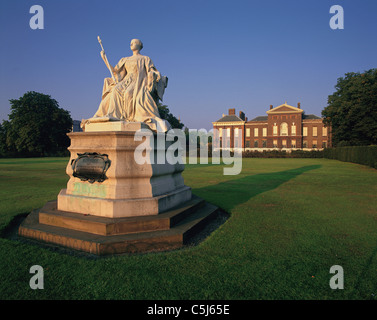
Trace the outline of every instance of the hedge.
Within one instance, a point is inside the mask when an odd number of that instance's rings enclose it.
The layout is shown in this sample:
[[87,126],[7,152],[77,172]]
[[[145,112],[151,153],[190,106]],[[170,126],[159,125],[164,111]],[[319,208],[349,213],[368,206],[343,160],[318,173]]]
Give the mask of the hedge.
[[[309,151],[299,150],[293,150],[290,152],[283,150],[267,150],[259,151],[253,150],[253,151],[250,150],[246,151],[242,151],[242,158],[323,158],[324,156],[323,150],[313,150]],[[208,157],[211,158],[212,156],[212,151],[210,148],[208,151]],[[235,152],[231,151],[229,156],[233,157]],[[200,154],[200,149],[197,149],[197,156],[201,155]],[[220,151],[220,155],[222,158],[222,151]]]
[[377,169],[377,145],[373,145],[369,146],[349,146],[333,148],[325,149],[324,152],[324,157],[330,159],[334,159],[342,161],[356,163],[369,166],[373,168]]
[[263,150],[262,152],[258,151],[247,151],[243,152],[242,157],[245,158],[323,158],[323,150],[313,150],[309,151],[299,150],[292,150],[291,152],[287,152],[284,150]]

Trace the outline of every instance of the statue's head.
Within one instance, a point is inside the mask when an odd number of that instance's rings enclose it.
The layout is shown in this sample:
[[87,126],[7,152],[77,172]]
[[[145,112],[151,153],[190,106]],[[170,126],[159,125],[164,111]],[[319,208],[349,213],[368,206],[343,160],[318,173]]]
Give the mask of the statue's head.
[[132,51],[137,50],[142,50],[143,46],[143,44],[141,40],[137,39],[132,39],[130,45],[130,47]]

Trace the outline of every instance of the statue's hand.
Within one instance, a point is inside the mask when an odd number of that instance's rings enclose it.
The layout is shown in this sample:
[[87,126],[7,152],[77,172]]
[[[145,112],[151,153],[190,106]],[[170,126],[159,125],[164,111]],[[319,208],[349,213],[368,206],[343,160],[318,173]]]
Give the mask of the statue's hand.
[[106,61],[106,55],[104,50],[103,49],[100,53],[101,56],[104,61]]
[[155,72],[156,76],[155,77],[155,81],[158,82],[160,81],[161,77],[161,76],[160,72],[156,71]]

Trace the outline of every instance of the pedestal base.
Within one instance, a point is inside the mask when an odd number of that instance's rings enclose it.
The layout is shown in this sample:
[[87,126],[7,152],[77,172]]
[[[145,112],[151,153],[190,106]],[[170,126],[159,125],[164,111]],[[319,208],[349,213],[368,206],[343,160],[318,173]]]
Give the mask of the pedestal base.
[[150,160],[140,163],[135,155],[140,148],[141,139],[135,139],[135,131],[122,131],[123,126],[135,130],[144,124],[109,123],[91,123],[86,129],[94,129],[86,132],[68,133],[72,143],[69,148],[71,155],[66,171],[70,178],[66,188],[59,193],[57,201],[48,203],[41,209],[30,214],[19,228],[19,235],[38,240],[100,255],[133,252],[141,252],[179,248],[212,217],[216,214],[218,208],[197,197],[192,198],[191,189],[185,185],[181,174],[185,165],[178,163],[172,164],[168,162],[156,163],[156,159],[165,160],[173,142],[164,140],[166,137],[147,130],[143,143],[145,159]]
[[102,255],[170,250],[182,247],[216,215],[218,208],[197,197],[193,197],[191,200],[157,216],[144,216],[125,218],[107,218],[57,210],[55,201],[47,203],[42,209],[32,212],[23,222],[19,228],[19,235],[28,238],[98,255]]
[[156,215],[191,199],[191,188],[184,186],[178,189],[162,195],[153,197],[134,199],[106,199],[67,194],[65,189],[61,190],[58,196],[59,209],[64,207],[64,211],[89,214],[98,216],[114,218],[125,217],[139,216]]

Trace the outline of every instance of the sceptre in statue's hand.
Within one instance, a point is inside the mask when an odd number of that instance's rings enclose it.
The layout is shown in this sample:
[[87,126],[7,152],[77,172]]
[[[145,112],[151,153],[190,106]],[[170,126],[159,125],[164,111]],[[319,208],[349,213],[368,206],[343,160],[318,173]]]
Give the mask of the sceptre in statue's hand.
[[132,39],[130,43],[130,48],[132,52],[132,56],[126,57],[122,57],[114,67],[109,64],[101,40],[98,36],[98,41],[101,47],[101,56],[111,73],[112,77],[106,77],[104,80],[101,101],[97,111],[92,118],[86,120],[82,123],[82,127],[86,130],[86,126],[93,122],[123,121],[128,122],[139,122],[144,123],[153,131],[162,132],[166,132],[172,127],[167,121],[161,118],[158,107],[159,101],[162,101],[163,96],[168,80],[166,76],[162,76],[152,61],[148,56],[141,55],[140,52],[143,48],[143,42],[139,39]]
[[114,75],[113,69],[109,63],[106,56],[105,51],[102,44],[102,41],[99,35],[97,38],[100,45],[102,49],[101,53],[100,51],[101,56],[109,70],[111,74],[112,78],[115,84],[116,83],[117,83],[116,79]]

